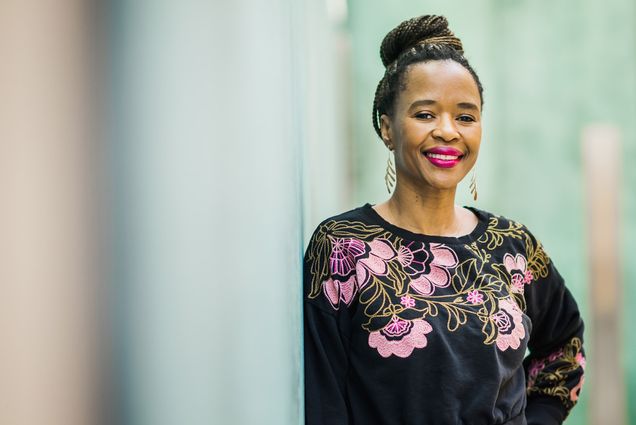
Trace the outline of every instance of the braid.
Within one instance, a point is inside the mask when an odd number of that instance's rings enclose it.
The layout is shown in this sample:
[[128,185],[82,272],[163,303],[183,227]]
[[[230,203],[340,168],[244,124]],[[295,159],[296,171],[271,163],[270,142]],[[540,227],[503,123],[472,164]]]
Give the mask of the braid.
[[377,86],[374,98],[372,115],[373,127],[381,139],[380,118],[383,114],[391,115],[393,111],[393,106],[399,90],[403,89],[403,77],[409,65],[416,63],[437,60],[453,60],[467,69],[474,79],[477,85],[482,105],[483,107],[483,88],[477,75],[464,56],[462,43],[449,28],[447,19],[443,16],[431,15],[423,15],[402,22],[385,36],[381,44],[380,55],[382,62],[386,69],[383,77]]
[[446,18],[442,16],[430,15],[425,15],[407,20],[401,23],[387,34],[381,43],[380,56],[385,67],[395,60],[404,51],[419,44],[428,43],[445,44],[451,46],[462,54],[463,52],[462,42],[454,35],[448,27],[448,22]]
[[373,103],[372,119],[374,128],[379,137],[382,138],[380,127],[380,123],[379,104],[380,94],[382,90],[385,79],[383,78],[378,84],[376,90]]

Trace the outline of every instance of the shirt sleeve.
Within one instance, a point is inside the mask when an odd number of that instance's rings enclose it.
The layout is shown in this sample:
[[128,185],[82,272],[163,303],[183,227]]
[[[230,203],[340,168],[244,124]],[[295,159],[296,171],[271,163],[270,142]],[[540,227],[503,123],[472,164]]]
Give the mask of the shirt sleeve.
[[532,322],[532,329],[528,345],[530,353],[524,361],[527,386],[527,399],[526,416],[528,425],[543,425],[562,424],[577,401],[584,379],[585,357],[583,346],[583,336],[584,326],[577,304],[556,267],[544,250],[542,244],[531,233],[527,231],[526,244],[528,285],[525,290],[527,313]]
[[303,279],[304,293],[304,364],[305,386],[305,425],[347,425],[349,421],[346,391],[346,376],[348,369],[348,360],[350,325],[350,317],[346,307],[351,303],[355,274],[346,279],[339,276],[333,276],[330,270],[329,260],[333,250],[333,243],[320,226],[312,236],[304,258],[304,275]]

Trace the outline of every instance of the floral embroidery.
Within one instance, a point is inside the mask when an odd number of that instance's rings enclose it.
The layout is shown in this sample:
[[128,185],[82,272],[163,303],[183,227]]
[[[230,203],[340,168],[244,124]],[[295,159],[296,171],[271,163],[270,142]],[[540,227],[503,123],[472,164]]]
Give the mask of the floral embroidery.
[[[534,278],[545,277],[548,271],[549,259],[538,242],[518,223],[492,216],[487,228],[480,238],[459,248],[469,250],[469,255],[459,264],[457,252],[446,244],[405,240],[379,226],[367,224],[359,221],[331,220],[324,223],[317,229],[307,253],[312,282],[308,298],[315,298],[322,293],[333,309],[338,310],[341,305],[350,306],[355,302],[366,319],[360,326],[369,333],[369,345],[385,358],[391,355],[406,357],[416,348],[424,348],[427,342],[425,335],[432,331],[432,325],[424,319],[443,316],[449,332],[454,332],[471,320],[482,322],[483,344],[495,344],[500,351],[519,349],[527,335],[523,322],[523,311],[526,307],[523,290]],[[525,242],[525,253],[506,253],[500,263],[493,260],[493,250],[502,245],[506,237]]]
[[[577,402],[581,390],[584,384],[585,376],[583,375],[576,386],[571,389],[570,394],[570,400],[573,402]],[[580,366],[582,370],[585,370],[586,360],[582,352],[578,352],[575,357],[576,363]]]
[[580,338],[574,337],[563,347],[544,358],[532,359],[528,367],[527,394],[544,394],[558,397],[563,404],[569,411],[577,401],[584,382],[583,372],[585,368],[585,359]]
[[[308,296],[310,299],[315,298],[323,292],[323,284],[330,276],[330,268],[338,267],[338,260],[341,256],[346,257],[358,252],[355,247],[360,246],[355,244],[346,244],[341,245],[341,249],[352,248],[347,250],[347,254],[343,253],[339,253],[333,254],[334,248],[334,242],[339,238],[364,240],[375,237],[381,234],[389,234],[379,226],[365,224],[357,221],[341,220],[328,220],[319,227],[312,238],[312,242],[307,251],[306,259],[309,265],[309,272],[311,276],[310,289]],[[332,260],[332,254],[334,262],[323,260],[328,258]],[[345,271],[347,266],[345,264],[341,270]],[[346,259],[342,261],[346,264]]]
[[381,330],[369,333],[368,343],[370,347],[377,349],[379,354],[385,358],[395,355],[402,358],[409,357],[415,348],[424,348],[427,344],[427,340],[426,335],[432,331],[432,326],[426,321],[422,319],[417,319],[410,321],[393,316],[390,322]]
[[368,243],[370,248],[370,252],[368,257],[360,260],[356,268],[357,275],[359,284],[361,288],[367,284],[371,276],[371,275],[382,276],[387,275],[388,271],[387,262],[396,256],[396,253],[392,246],[388,241],[380,239],[375,239]]
[[491,251],[502,245],[505,237],[521,239],[523,233],[522,230],[523,226],[519,223],[509,219],[508,226],[504,228],[499,227],[500,222],[499,217],[495,216],[489,218],[489,224],[484,234],[479,237],[478,242],[486,246],[489,251]]
[[491,316],[498,329],[498,335],[496,340],[496,344],[499,349],[504,351],[509,348],[516,349],[520,347],[520,342],[525,336],[525,330],[522,321],[522,312],[514,301],[510,298],[499,300],[500,310]]
[[584,384],[585,377],[583,376],[582,375],[577,385],[570,390],[570,401],[574,403],[576,403],[578,400],[580,392]]
[[[422,267],[413,268],[413,262],[406,267],[407,274],[420,276],[410,282],[410,287],[422,295],[428,296],[433,294],[435,287],[444,288],[449,286],[451,278],[449,269],[455,267],[458,262],[457,256],[453,250],[444,245],[435,243],[430,245],[428,252],[425,248],[423,243],[419,243],[423,246],[418,247],[417,251],[410,251],[415,253],[420,252],[426,253],[426,257],[431,260],[418,263]],[[415,254],[413,258],[418,258]]]
[[479,304],[483,302],[483,296],[479,291],[475,290],[472,291],[468,293],[467,300],[472,304]]
[[552,362],[563,356],[563,350],[561,349],[558,350],[552,353],[547,357],[548,361]]
[[350,304],[355,294],[355,277],[352,275],[349,279],[343,282],[331,278],[323,283],[323,291],[334,309],[338,309],[341,300],[348,305]]
[[575,361],[580,365],[582,369],[585,369],[586,364],[586,360],[584,356],[581,352],[578,352],[575,357]]
[[347,276],[351,270],[353,270],[355,266],[355,258],[365,254],[365,247],[363,242],[359,240],[351,238],[334,238],[332,241],[332,252],[330,258],[330,269],[332,274],[343,276]]
[[411,297],[407,295],[408,296],[405,296],[401,297],[401,304],[408,308],[416,306],[415,305],[415,300]]
[[430,255],[424,243],[419,242],[412,242],[400,246],[398,252],[398,260],[403,267],[406,273],[411,276],[415,276],[425,272],[430,262]]
[[526,271],[524,274],[523,283],[529,284],[530,283],[531,283],[534,278],[534,277],[531,270],[526,270]]
[[527,270],[531,273],[525,278],[533,279],[544,278],[548,276],[549,270],[548,265],[549,267],[550,260],[543,248],[542,244],[531,236],[530,232],[524,232],[527,260]]
[[506,253],[503,259],[504,265],[506,269],[511,276],[512,286],[512,291],[518,293],[524,293],[524,284],[529,284],[532,280],[532,273],[530,270],[526,270],[527,263],[526,258],[521,254],[517,254],[514,258],[510,253]]
[[523,278],[521,274],[515,273],[512,277],[512,288],[513,292],[522,293],[524,289],[523,284]]
[[533,359],[529,368],[528,377],[528,385],[531,386],[534,384],[534,381],[539,372],[541,372],[545,367],[545,363],[543,360],[539,360]]

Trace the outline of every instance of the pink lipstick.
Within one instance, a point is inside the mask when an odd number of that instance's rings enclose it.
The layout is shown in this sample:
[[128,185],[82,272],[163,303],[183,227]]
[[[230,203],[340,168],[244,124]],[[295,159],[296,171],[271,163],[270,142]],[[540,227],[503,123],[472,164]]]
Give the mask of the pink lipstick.
[[463,156],[462,152],[456,149],[449,147],[434,147],[425,151],[424,152],[424,156],[434,165],[441,168],[450,168],[456,165],[460,161]]

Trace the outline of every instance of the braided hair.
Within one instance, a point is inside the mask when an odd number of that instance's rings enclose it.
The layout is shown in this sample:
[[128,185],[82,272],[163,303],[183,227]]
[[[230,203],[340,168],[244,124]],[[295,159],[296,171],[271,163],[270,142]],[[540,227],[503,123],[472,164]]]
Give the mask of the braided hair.
[[409,66],[415,63],[439,60],[451,60],[457,62],[470,72],[477,85],[482,106],[483,106],[483,88],[477,75],[464,56],[461,40],[455,36],[449,28],[447,19],[443,16],[431,15],[423,15],[402,22],[385,36],[381,44],[380,55],[386,70],[376,89],[372,115],[373,125],[377,134],[381,139],[380,118],[383,114],[392,115],[395,101],[399,91],[405,88],[404,77]]

